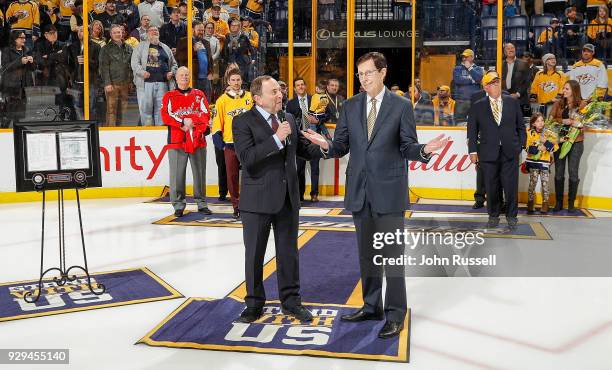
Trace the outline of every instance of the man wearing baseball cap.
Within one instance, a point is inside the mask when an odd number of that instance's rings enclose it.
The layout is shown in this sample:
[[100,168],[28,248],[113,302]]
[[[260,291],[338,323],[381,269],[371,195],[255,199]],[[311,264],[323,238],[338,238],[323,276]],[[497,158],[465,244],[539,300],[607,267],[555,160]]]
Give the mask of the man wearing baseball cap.
[[450,97],[451,93],[450,87],[446,85],[443,85],[438,88],[437,96],[432,99],[432,104],[434,108],[434,125],[450,126],[454,126],[454,114],[456,102]]
[[470,49],[465,49],[461,55],[461,63],[454,68],[453,73],[453,80],[456,87],[455,88],[454,97],[456,101],[455,116],[457,120],[464,120],[468,111],[470,108],[470,99],[473,94],[481,90],[480,82],[484,74],[484,69],[474,64],[474,52]]
[[581,60],[575,63],[570,70],[568,74],[569,79],[577,80],[580,85],[582,98],[588,100],[592,98],[595,92],[597,99],[602,100],[607,92],[608,84],[608,78],[606,66],[602,61],[594,58],[595,50],[595,45],[588,43],[582,47],[582,56]]
[[506,200],[506,218],[509,230],[513,231],[517,228],[518,202],[518,167],[521,152],[526,140],[526,132],[520,105],[517,99],[507,95],[502,95],[501,82],[498,72],[490,71],[482,77],[482,83],[487,95],[473,104],[470,109],[467,128],[468,147],[471,162],[478,165],[482,168],[487,196],[487,209],[489,217],[486,229],[492,229],[498,227],[501,204],[499,197],[499,188],[500,180]]

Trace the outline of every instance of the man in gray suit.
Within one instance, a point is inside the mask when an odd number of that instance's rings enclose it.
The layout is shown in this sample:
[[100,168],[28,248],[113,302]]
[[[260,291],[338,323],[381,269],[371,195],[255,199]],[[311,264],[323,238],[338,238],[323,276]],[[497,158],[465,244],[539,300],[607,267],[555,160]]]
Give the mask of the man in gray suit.
[[[359,250],[362,287],[364,306],[355,313],[342,316],[342,320],[352,322],[387,319],[379,334],[379,338],[391,338],[399,335],[403,327],[407,310],[404,270],[402,266],[378,266],[373,263],[374,256],[381,255],[394,259],[404,254],[404,243],[388,244],[380,251],[373,248],[374,233],[404,231],[404,213],[409,204],[408,191],[408,160],[429,161],[431,153],[444,147],[449,139],[441,135],[426,144],[418,144],[412,106],[409,100],[392,93],[383,85],[388,66],[383,54],[371,51],[357,60],[358,77],[365,91],[344,102],[332,143],[310,129],[304,136],[321,147],[327,158],[338,157],[351,153],[346,173],[345,208],[352,212],[355,225]],[[387,285],[383,311],[382,283],[385,272]]]

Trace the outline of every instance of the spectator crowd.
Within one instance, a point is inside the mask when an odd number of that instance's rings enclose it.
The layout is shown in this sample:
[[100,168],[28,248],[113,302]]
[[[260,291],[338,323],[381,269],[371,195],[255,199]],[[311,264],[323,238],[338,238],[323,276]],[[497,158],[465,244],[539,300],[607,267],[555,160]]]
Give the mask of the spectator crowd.
[[[33,119],[39,107],[32,104],[56,107],[70,119],[84,118],[85,69],[83,31],[83,1],[88,1],[89,103],[90,119],[96,119],[104,125],[162,125],[160,108],[163,95],[174,88],[176,71],[179,67],[188,65],[188,47],[193,47],[192,78],[194,86],[204,91],[209,101],[213,101],[224,93],[226,86],[222,81],[225,71],[234,67],[239,69],[245,87],[258,75],[262,61],[259,54],[261,33],[271,32],[270,24],[263,19],[267,0],[194,0],[193,19],[188,19],[187,3],[183,0],[19,0],[11,2],[0,2],[0,111],[3,127],[9,127],[14,120]],[[193,27],[193,40],[187,40],[188,21]],[[37,99],[26,99],[36,94]]]

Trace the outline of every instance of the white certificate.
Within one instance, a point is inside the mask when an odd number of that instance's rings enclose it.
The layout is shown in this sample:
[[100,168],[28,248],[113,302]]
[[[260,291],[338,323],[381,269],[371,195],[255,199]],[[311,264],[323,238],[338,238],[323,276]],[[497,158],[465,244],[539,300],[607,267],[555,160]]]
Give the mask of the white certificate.
[[28,172],[43,171],[52,171],[57,170],[57,162],[56,137],[55,133],[30,133],[26,135],[27,157],[27,164]]
[[89,169],[89,156],[87,132],[68,132],[59,134],[60,162],[60,166],[62,170],[85,169]]

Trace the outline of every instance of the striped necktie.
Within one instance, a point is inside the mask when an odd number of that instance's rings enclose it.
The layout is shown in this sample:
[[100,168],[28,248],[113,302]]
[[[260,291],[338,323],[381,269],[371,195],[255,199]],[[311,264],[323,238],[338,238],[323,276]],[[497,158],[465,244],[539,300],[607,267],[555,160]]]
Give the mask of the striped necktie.
[[377,100],[373,97],[370,101],[372,105],[367,118],[367,124],[368,140],[372,139],[371,138],[376,119],[377,110],[376,109],[376,104]]
[[309,124],[307,116],[308,112],[308,108],[306,104],[306,97],[302,97],[304,98],[299,98],[300,106],[302,114],[302,128],[303,130],[307,130],[309,128]]
[[491,107],[493,114],[495,120],[498,126],[500,125],[501,121],[501,115],[500,110],[499,103],[497,99],[491,99]]

